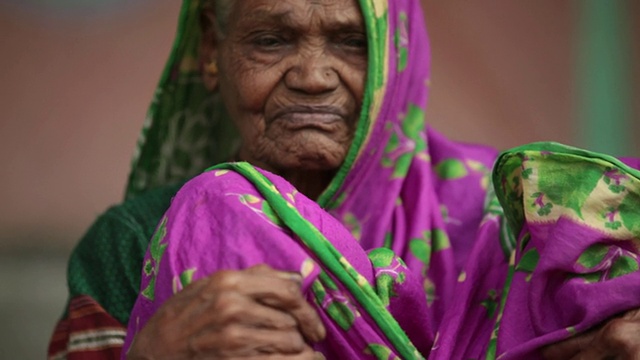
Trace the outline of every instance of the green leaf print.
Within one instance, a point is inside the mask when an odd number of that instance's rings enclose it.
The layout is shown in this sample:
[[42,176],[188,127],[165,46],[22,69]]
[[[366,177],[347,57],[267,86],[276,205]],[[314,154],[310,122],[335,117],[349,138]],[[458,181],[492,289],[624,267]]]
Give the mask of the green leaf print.
[[395,257],[394,252],[388,249],[384,248],[376,248],[369,252],[368,256],[372,263],[375,268],[382,268],[387,267],[391,265]]
[[418,259],[426,265],[428,265],[430,260],[431,251],[431,247],[425,239],[414,239],[410,241],[409,247],[412,254]]
[[351,328],[353,324],[355,319],[355,315],[351,309],[346,305],[340,302],[332,301],[327,308],[327,311],[332,319],[344,330],[347,331]]
[[384,241],[383,247],[389,249],[391,248],[393,240],[393,236],[391,232],[387,232],[385,236]]
[[394,39],[396,48],[398,52],[398,72],[401,72],[405,70],[408,64],[408,51],[407,16],[405,12],[400,12],[398,24],[395,33]]
[[576,274],[571,277],[575,278],[579,278],[581,279],[586,283],[594,283],[599,282],[602,278],[602,274],[601,270],[596,272],[581,274]]
[[145,275],[148,276],[152,275],[154,269],[152,260],[150,259],[148,259],[145,263],[143,268],[144,272]]
[[538,169],[539,189],[552,203],[566,207],[575,211],[578,216],[582,219],[582,207],[599,182],[603,177],[603,170],[601,166],[597,164],[577,161],[574,157],[566,156],[556,156],[553,161],[541,161],[537,163],[539,167]]
[[532,273],[535,269],[538,263],[540,257],[538,251],[535,249],[531,249],[525,253],[520,260],[516,267],[516,270],[525,272]]
[[550,214],[553,207],[553,204],[549,203],[547,203],[537,211],[538,215],[541,216],[546,216]]
[[531,239],[531,235],[529,231],[527,231],[522,237],[520,241],[520,250],[521,252],[524,251],[524,250],[529,243]]
[[318,305],[321,305],[324,301],[327,295],[327,292],[325,288],[319,279],[316,279],[312,284],[311,288],[314,295],[316,301]]
[[612,279],[635,272],[639,270],[639,266],[638,261],[634,258],[630,256],[623,255],[616,259],[612,265],[607,278]]
[[360,240],[362,233],[362,227],[359,221],[353,213],[346,213],[343,217],[343,223],[349,230],[356,240]]
[[168,244],[162,244],[167,231],[166,230],[167,219],[168,218],[164,217],[158,229],[153,236],[151,241],[150,248],[150,253],[153,260],[156,264],[156,268],[161,259]]
[[240,198],[241,203],[246,204],[255,204],[261,201],[261,199],[256,196],[249,194],[243,194],[245,195],[241,195]]
[[376,277],[376,291],[378,295],[384,306],[389,306],[390,302],[390,298],[397,296],[394,290],[395,280],[391,275],[387,274],[381,274]]
[[442,230],[438,229],[434,229],[432,233],[432,240],[433,252],[437,252],[449,249],[451,247],[450,240],[447,234]]
[[155,297],[155,276],[153,276],[146,288],[142,290],[141,295],[151,301],[154,301]]
[[492,319],[498,307],[498,301],[499,299],[497,295],[497,291],[493,289],[491,289],[488,293],[488,297],[480,303],[487,311],[487,318]]
[[[395,133],[392,133],[387,144],[385,148],[385,154],[390,154],[398,149],[400,143],[398,135],[394,132]],[[382,161],[386,160],[389,161],[388,165],[386,166],[391,166],[392,162],[393,163],[391,159],[385,157]],[[383,166],[385,165],[383,162]]]
[[597,266],[602,262],[609,251],[610,247],[606,245],[602,244],[594,244],[585,250],[580,256],[577,261],[581,265],[588,269],[591,269]]
[[193,277],[197,269],[193,268],[195,269],[189,269],[181,273],[179,279],[180,277],[180,282],[183,288],[187,286],[193,282]]
[[612,222],[606,222],[605,224],[605,228],[613,230],[618,230],[622,225],[623,224],[619,221],[614,221]]
[[150,264],[145,264],[145,274],[147,270],[147,266],[152,266],[152,269],[149,269],[149,273],[152,275],[146,288],[141,291],[141,295],[152,301],[155,299],[155,284],[157,275],[162,257],[168,244],[161,244],[166,234],[167,217],[165,216],[151,239],[149,250],[151,257]]
[[414,155],[414,154],[410,152],[400,155],[396,161],[396,165],[393,172],[392,177],[394,179],[398,179],[406,177]]
[[424,278],[423,285],[423,289],[425,293],[428,305],[431,306],[436,297],[436,292],[435,285],[426,275]]
[[[388,360],[389,358],[392,354],[393,353],[391,349],[384,345],[378,344],[369,344],[367,348],[365,349],[364,353],[368,355],[373,355],[379,360]],[[394,356],[392,360],[398,359],[398,358]]]
[[335,282],[325,271],[321,271],[319,275],[319,279],[320,279],[323,286],[329,289],[334,291],[338,291],[339,289],[338,285]]
[[629,192],[625,197],[620,205],[618,209],[621,219],[625,227],[636,237],[640,237],[640,194]]
[[437,174],[440,179],[447,180],[453,180],[462,178],[468,175],[468,171],[465,165],[462,161],[455,159],[446,159],[437,164],[435,168]]
[[405,135],[415,141],[419,138],[421,133],[425,126],[424,120],[425,112],[420,107],[413,104],[409,104],[408,112],[402,123],[402,128]]

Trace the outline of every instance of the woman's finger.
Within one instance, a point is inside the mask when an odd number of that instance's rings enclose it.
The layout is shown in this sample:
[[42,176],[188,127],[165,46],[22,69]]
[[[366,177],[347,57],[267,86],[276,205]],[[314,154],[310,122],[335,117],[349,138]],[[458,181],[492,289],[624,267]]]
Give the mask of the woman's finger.
[[611,319],[604,325],[587,333],[578,335],[572,338],[559,343],[548,346],[543,351],[544,358],[548,360],[570,359],[577,360],[603,359],[640,360],[640,323],[637,310],[628,313],[623,316]]
[[[326,336],[326,331],[322,322],[316,311],[305,299],[301,291],[301,287],[303,278],[299,273],[279,271],[273,269],[267,265],[259,265],[250,269],[252,271],[261,274],[274,276],[289,282],[294,282],[297,286],[294,287],[289,285],[288,289],[293,296],[290,303],[286,304],[283,309],[288,310],[297,320],[304,337],[315,342],[321,341]],[[268,297],[260,297],[258,300],[270,306],[279,307],[280,304],[274,303],[272,299]]]
[[323,354],[318,352],[314,352],[310,348],[299,354],[275,354],[261,355],[245,357],[238,357],[229,360],[278,360],[282,359],[287,360],[326,360]]
[[233,324],[238,324],[250,327],[278,330],[286,330],[297,329],[297,320],[288,312],[264,305],[249,297],[237,293],[229,292],[219,294],[215,302],[210,302],[210,307],[204,310],[199,317],[193,320],[192,325],[195,331],[207,330],[212,327],[218,328]]
[[307,302],[302,293],[300,284],[291,273],[279,272],[261,266],[262,270],[242,271],[221,271],[213,275],[210,283],[204,291],[215,293],[235,292],[250,297],[263,304],[289,313],[295,318],[304,337],[314,342],[322,341],[325,335],[325,329],[315,309]]
[[243,356],[254,356],[266,354],[298,354],[304,352],[308,347],[304,340],[297,329],[281,330],[276,330],[255,328],[237,324],[225,327],[223,331],[212,331],[204,332],[195,336],[189,340],[189,345],[190,349],[194,355],[202,355],[225,358]]
[[610,350],[612,354],[617,356],[617,358],[626,360],[629,359],[635,360],[640,358],[640,321],[635,317],[624,317],[615,318],[611,320],[602,328],[595,343],[602,343],[604,347]]
[[171,307],[174,316],[182,315],[191,322],[202,317],[206,312],[215,311],[220,311],[230,306],[235,308],[234,303],[228,301],[226,296],[235,294],[256,299],[264,297],[273,299],[270,306],[283,309],[297,305],[301,300],[301,295],[298,287],[294,293],[285,289],[297,286],[295,281],[285,280],[272,274],[257,274],[247,270],[239,271],[219,271],[208,277],[199,280],[191,284],[168,300],[163,307]]
[[570,358],[567,359],[571,360],[600,360],[617,359],[610,351],[598,347],[592,346],[587,349],[582,351]]
[[547,360],[558,360],[571,359],[592,343],[596,335],[596,331],[590,331],[586,333],[576,335],[566,340],[546,346],[542,351],[543,358]]

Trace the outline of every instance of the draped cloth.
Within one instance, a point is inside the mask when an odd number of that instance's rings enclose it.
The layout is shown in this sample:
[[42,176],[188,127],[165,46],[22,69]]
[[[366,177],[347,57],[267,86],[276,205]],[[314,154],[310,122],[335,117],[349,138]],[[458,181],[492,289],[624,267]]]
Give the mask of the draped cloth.
[[499,153],[489,148],[452,142],[426,126],[424,112],[427,105],[430,55],[425,25],[418,0],[360,0],[368,38],[368,73],[362,111],[352,146],[336,176],[317,201],[309,200],[284,179],[245,163],[219,163],[233,151],[238,141],[215,97],[206,94],[196,76],[198,1],[184,0],[178,37],[149,115],[134,163],[128,194],[131,198],[148,188],[193,175],[208,165],[219,164],[191,180],[178,192],[152,238],[143,264],[141,290],[130,318],[125,351],[137,333],[164,302],[192,282],[222,269],[243,269],[263,262],[277,269],[298,272],[303,276],[303,294],[318,312],[327,329],[327,339],[313,346],[331,359],[506,359],[537,358],[540,347],[568,338],[628,309],[640,307],[640,171],[614,158],[553,143],[537,143]]

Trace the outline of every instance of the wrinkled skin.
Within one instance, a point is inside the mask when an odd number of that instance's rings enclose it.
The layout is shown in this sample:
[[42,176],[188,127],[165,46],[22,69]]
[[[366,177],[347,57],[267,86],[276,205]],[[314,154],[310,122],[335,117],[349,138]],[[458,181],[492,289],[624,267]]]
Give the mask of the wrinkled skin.
[[[269,0],[236,1],[223,37],[215,35],[215,31],[205,31],[204,61],[217,61],[220,70],[217,85],[229,114],[240,132],[242,140],[240,158],[286,178],[301,192],[315,199],[324,189],[343,161],[351,144],[360,112],[365,83],[367,64],[366,32],[359,6],[355,0],[274,1]],[[205,13],[213,24],[215,18],[209,11]]]
[[546,347],[543,351],[543,356],[548,360],[640,360],[640,309],[636,309],[628,312],[619,317],[613,318],[606,322],[601,326],[562,342]]
[[191,284],[166,302],[150,320],[136,337],[127,357],[132,360],[185,359],[289,359],[293,360],[322,359],[322,355],[314,353],[308,343],[323,339],[325,330],[316,312],[306,301],[300,291],[300,275],[273,270],[264,264],[242,271],[221,271]]

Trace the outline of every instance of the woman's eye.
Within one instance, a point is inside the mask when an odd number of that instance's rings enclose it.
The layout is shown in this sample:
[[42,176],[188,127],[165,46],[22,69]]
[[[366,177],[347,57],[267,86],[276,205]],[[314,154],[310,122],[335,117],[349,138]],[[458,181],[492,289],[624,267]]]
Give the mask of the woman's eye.
[[267,48],[271,48],[279,46],[283,44],[284,44],[284,40],[280,38],[273,36],[262,36],[254,39],[253,42],[256,46]]
[[367,48],[367,40],[365,37],[361,36],[356,36],[358,37],[350,37],[343,39],[342,44],[350,48],[356,49],[359,50],[363,50]]

